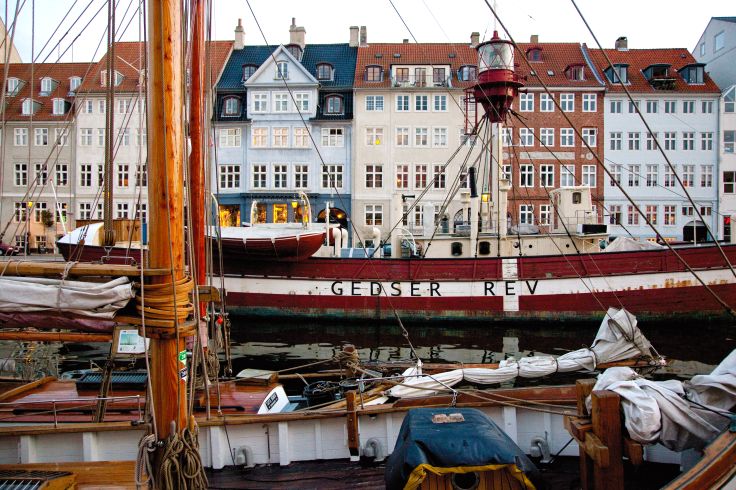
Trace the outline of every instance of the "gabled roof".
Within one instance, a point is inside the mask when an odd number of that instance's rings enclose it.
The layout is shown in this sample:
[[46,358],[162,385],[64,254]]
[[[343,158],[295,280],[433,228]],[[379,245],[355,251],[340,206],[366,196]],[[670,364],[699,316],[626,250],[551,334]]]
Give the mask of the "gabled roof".
[[[138,92],[139,74],[141,69],[145,69],[146,49],[144,42],[137,41],[133,42],[115,42],[115,56],[114,69],[123,75],[123,82],[114,88],[116,92]],[[232,48],[233,41],[210,41],[205,47],[207,59],[211,67],[213,81],[215,83]],[[100,83],[100,75],[107,67],[108,52],[95,65],[83,82],[80,91],[84,93],[103,93],[108,89]]]
[[711,19],[715,20],[729,22],[736,23],[736,17],[714,17]]
[[[264,61],[247,81],[245,82],[246,86],[254,85],[254,81],[262,75],[267,69],[275,63],[274,60],[278,60],[280,55],[286,56],[286,58],[298,68],[295,68],[307,76],[307,81],[313,84],[317,84],[318,83],[314,76],[281,44],[271,55],[267,57]],[[272,79],[270,79],[269,84],[273,83]],[[281,81],[276,83],[284,84]]]
[[[657,93],[664,94],[668,92],[701,93],[719,93],[720,91],[709,75],[704,73],[704,84],[687,84],[677,71],[685,66],[698,63],[687,49],[681,48],[666,48],[662,49],[632,49],[626,50],[606,49],[605,52],[613,64],[628,64],[628,77],[630,84],[626,86],[631,93]],[[667,64],[671,66],[670,73],[674,79],[674,90],[656,90],[642,73],[649,66],[657,64]],[[589,52],[592,60],[603,77],[609,92],[622,92],[625,90],[617,83],[611,83],[603,74],[609,65],[600,50],[592,48]]]
[[[65,121],[69,114],[59,115],[53,115],[53,99],[59,98],[71,103],[75,97],[69,93],[69,87],[70,78],[75,77],[83,78],[92,67],[91,63],[38,63],[34,65],[27,63],[8,64],[8,78],[18,78],[23,84],[16,96],[5,96],[6,105],[5,114],[5,121],[29,121],[32,117],[22,114],[22,104],[24,100],[30,98],[39,103],[40,107],[33,116],[33,121]],[[45,96],[39,95],[41,79],[49,77],[59,82],[55,89],[49,94]],[[0,78],[2,90],[8,90],[5,78]],[[4,73],[5,66],[0,63],[0,73]],[[34,81],[31,85],[32,72]],[[80,87],[75,93],[80,94]]]
[[[576,43],[518,43],[519,51],[515,52],[515,61],[517,73],[528,78],[524,84],[529,87],[541,87],[540,79],[549,87],[603,87],[592,71],[586,60],[580,44]],[[571,66],[581,66],[585,67],[585,80],[569,80],[566,75],[566,69]],[[530,61],[528,65],[521,57],[525,57],[527,52],[531,48],[541,48],[541,61]],[[535,72],[536,76],[530,73],[529,64]]]

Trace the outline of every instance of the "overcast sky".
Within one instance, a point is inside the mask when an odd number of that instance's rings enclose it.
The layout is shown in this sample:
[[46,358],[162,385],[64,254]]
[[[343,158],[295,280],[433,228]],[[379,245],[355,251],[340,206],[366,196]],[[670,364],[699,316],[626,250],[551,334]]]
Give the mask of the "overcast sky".
[[[297,24],[306,28],[307,43],[348,42],[350,25],[366,25],[369,42],[399,42],[413,35],[418,42],[468,42],[471,31],[479,31],[483,40],[489,38],[494,28],[494,19],[484,0],[392,0],[411,32],[404,25],[389,0],[249,0],[269,44],[288,43],[288,29],[294,16]],[[682,47],[692,50],[711,17],[736,15],[734,0],[702,0],[695,2],[680,0],[575,0],[604,47],[612,47],[617,36],[628,36],[629,48]],[[25,0],[14,41],[24,62],[31,60],[33,31],[35,35],[33,52],[37,61],[85,61],[100,59],[105,47],[97,48],[104,35],[107,11],[106,0]],[[569,0],[496,0],[496,9],[516,42],[528,41],[531,34],[539,34],[541,42],[559,41],[595,43]],[[238,18],[242,18],[247,44],[265,44],[245,0],[213,0],[212,38],[231,39]],[[122,40],[139,40],[139,17],[136,12],[140,0],[118,0],[118,23],[126,29]],[[0,16],[13,22],[16,0],[3,0],[0,4]]]

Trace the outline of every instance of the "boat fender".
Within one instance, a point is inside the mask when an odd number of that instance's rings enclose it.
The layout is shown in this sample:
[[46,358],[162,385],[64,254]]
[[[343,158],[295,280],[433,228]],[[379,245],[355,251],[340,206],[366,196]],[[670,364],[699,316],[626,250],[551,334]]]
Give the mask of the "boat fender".
[[381,462],[385,460],[386,456],[386,452],[380,440],[376,438],[370,438],[365,444],[363,448],[363,456],[374,458],[374,462]]
[[235,465],[242,466],[247,468],[251,468],[255,466],[252,448],[246,445],[235,448],[234,453],[234,459]]
[[532,438],[531,442],[530,453],[531,457],[542,457],[540,463],[546,464],[551,462],[551,455],[548,443],[545,437],[537,436]]

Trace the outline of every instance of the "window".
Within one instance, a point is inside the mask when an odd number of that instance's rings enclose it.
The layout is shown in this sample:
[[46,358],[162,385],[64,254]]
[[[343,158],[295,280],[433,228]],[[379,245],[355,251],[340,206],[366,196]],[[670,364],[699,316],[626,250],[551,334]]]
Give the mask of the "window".
[[119,219],[125,219],[129,218],[129,204],[127,203],[117,203],[116,206],[116,218]]
[[443,67],[433,67],[433,86],[447,86],[447,82],[446,69]]
[[714,45],[714,52],[717,52],[724,48],[725,44],[725,33],[726,32],[722,31],[714,35],[713,41]]
[[129,164],[117,164],[117,183],[118,187],[128,187],[129,183]]
[[686,114],[690,113],[691,114],[695,112],[695,101],[693,100],[684,100],[683,103],[683,113]]
[[131,102],[130,99],[119,99],[117,100],[118,104],[118,113],[123,114],[127,114],[129,111]]
[[519,183],[520,187],[534,187],[534,166],[531,164],[520,164],[519,179]]
[[640,184],[640,171],[641,173],[640,165],[630,164],[628,167],[628,187],[638,187]]
[[337,114],[343,114],[344,110],[343,97],[338,95],[330,95],[325,98],[326,114],[336,115]]
[[433,185],[434,189],[445,189],[446,185],[446,179],[445,166],[441,164],[435,164],[433,167]]
[[725,93],[724,97],[724,113],[734,113],[736,108],[736,87],[732,87]]
[[539,225],[549,225],[551,221],[551,206],[547,204],[539,205]]
[[659,134],[655,132],[654,134],[647,132],[646,137],[646,149],[649,150],[657,150],[658,148],[657,139]]
[[673,100],[666,100],[665,99],[664,104],[665,113],[672,114],[676,113],[676,111],[677,101]]
[[682,206],[681,210],[681,214],[684,216],[693,216],[694,214],[694,208],[691,206]]
[[224,148],[227,147],[241,147],[241,128],[229,128],[227,129],[220,129],[219,146]]
[[725,130],[723,133],[723,140],[724,144],[723,151],[725,153],[734,153],[735,148],[736,136],[736,130]]
[[381,82],[383,79],[383,72],[382,67],[373,65],[371,66],[367,66],[365,70],[365,74],[364,79],[369,82]]
[[513,146],[513,128],[502,128],[502,144],[504,147]]
[[676,205],[663,205],[663,224],[671,226],[676,224]]
[[147,187],[147,164],[141,164],[136,166],[136,184],[135,182],[136,187]]
[[227,116],[231,117],[236,116],[240,116],[240,99],[237,97],[228,97],[224,99],[223,106],[223,116]]
[[140,220],[142,222],[147,222],[147,204],[145,203],[137,203],[136,206],[136,214],[135,218]]
[[400,67],[395,69],[395,81],[399,83],[405,83],[409,82],[409,68],[405,67]]
[[447,141],[447,137],[448,129],[444,127],[434,127],[433,130],[433,139],[432,143],[434,147],[446,147],[448,142]]
[[703,165],[701,168],[701,187],[708,188],[713,187],[713,166],[709,165]]
[[621,150],[622,146],[622,133],[620,132],[611,132],[609,138],[610,146],[608,147],[612,150]]
[[574,94],[568,93],[560,94],[560,106],[563,112],[574,112]]
[[583,108],[583,112],[597,112],[597,94],[583,94],[582,97]]
[[639,112],[639,101],[629,101],[628,108],[628,112],[634,114],[638,112]]
[[30,99],[25,99],[22,104],[22,115],[30,115],[35,114],[37,107],[38,104],[34,101]]
[[288,166],[285,164],[273,164],[273,189],[284,189],[288,187]]
[[421,112],[428,111],[428,96],[426,95],[415,95],[415,111]]
[[130,144],[130,129],[128,128],[122,129],[121,127],[118,142],[119,140],[119,145],[125,146],[129,146]]
[[68,138],[69,128],[55,128],[55,143],[60,146],[66,146],[68,142]]
[[98,100],[98,111],[100,114],[104,114],[106,111],[106,100]]
[[321,142],[322,146],[329,147],[342,147],[344,144],[343,128],[322,128],[321,133]]
[[46,165],[43,163],[35,163],[35,176],[37,184],[42,186],[46,185],[48,179],[46,178],[48,177]]
[[88,99],[81,102],[81,112],[87,114],[92,114],[93,112],[93,101]]
[[91,146],[92,144],[92,129],[90,128],[81,128],[80,131],[80,146]]
[[289,107],[288,102],[289,102],[288,97],[289,97],[287,93],[273,93],[273,112],[287,112]]
[[426,188],[427,184],[427,173],[428,169],[426,164],[415,164],[414,168],[415,178],[415,186],[413,186],[417,189],[422,189]]
[[255,189],[265,189],[267,186],[267,176],[268,178],[267,166],[263,164],[253,164],[251,168],[252,168],[252,187]]
[[383,178],[383,166],[378,164],[366,164],[365,179],[365,184],[366,188],[371,189],[382,188]]
[[48,140],[48,128],[34,128],[34,146],[47,146],[49,141]]
[[371,146],[377,146],[381,145],[383,137],[383,128],[372,127],[368,127],[366,130],[366,145]]
[[447,109],[447,95],[434,95],[434,101],[433,110],[436,112],[445,112]]
[[309,146],[310,142],[309,133],[307,128],[303,127],[295,127],[293,130],[293,146],[299,148],[305,148]]
[[275,148],[284,148],[289,146],[289,127],[273,127],[272,130],[272,146]]
[[570,147],[574,146],[574,130],[571,128],[560,128],[560,146],[565,147]]
[[647,164],[646,167],[646,187],[656,187],[658,184],[658,172],[659,166],[655,164]]
[[374,111],[379,112],[383,111],[384,105],[384,99],[383,95],[367,95],[366,98],[366,111]]
[[252,146],[255,148],[262,148],[268,146],[269,128],[265,127],[252,127]]
[[395,129],[396,139],[396,146],[409,146],[409,127],[398,127]]
[[685,150],[694,150],[694,144],[695,136],[694,138],[695,133],[693,132],[683,132],[683,140],[682,149]]
[[283,79],[285,80],[289,78],[289,69],[287,61],[278,61],[276,64],[276,70],[275,79]]
[[540,128],[540,141],[543,146],[550,147],[554,146],[554,140],[555,134],[554,128]]
[[322,166],[322,188],[343,188],[343,164],[327,164]]
[[98,128],[97,131],[97,145],[100,146],[104,147],[105,145],[105,136],[106,136],[105,132],[105,128]]
[[20,80],[16,78],[8,78],[7,83],[7,95],[11,97],[17,95],[21,85]]
[[42,221],[43,214],[48,211],[48,207],[46,202],[37,202],[33,204],[34,216],[34,222],[39,223]]
[[723,194],[732,194],[736,193],[736,172],[732,171],[724,171],[722,180],[723,182]]
[[252,96],[252,112],[256,113],[260,113],[267,112],[268,108],[269,94],[267,93],[254,93]]
[[611,164],[610,169],[611,176],[610,185],[613,187],[615,187],[621,183],[622,165],[618,164]]
[[533,224],[533,205],[522,204],[519,208],[519,224]]
[[628,149],[631,150],[639,150],[640,148],[640,133],[638,132],[629,132],[628,135]]
[[79,218],[83,220],[87,220],[92,219],[92,203],[88,202],[79,202]]
[[474,65],[463,65],[458,71],[458,81],[475,81],[477,78],[477,67]]
[[294,94],[297,110],[302,113],[310,111],[309,102],[309,93],[298,92]]
[[[113,82],[114,86],[119,86],[123,79],[123,75],[118,71],[114,71],[113,78]],[[102,70],[100,73],[100,84],[104,87],[108,85],[108,79],[107,70]]]
[[656,100],[647,100],[646,103],[646,112],[650,114],[657,113],[658,111],[658,101]]
[[620,100],[611,100],[610,103],[610,113],[622,113],[622,101]]
[[40,95],[44,96],[48,96],[53,90],[54,88],[54,84],[52,79],[47,77],[45,77],[41,79],[40,86]]
[[55,167],[55,182],[57,186],[66,186],[68,183],[68,177],[69,173],[68,168],[68,164],[64,163],[57,163]]
[[658,207],[657,205],[646,205],[645,210],[646,219],[648,220],[651,225],[657,225]]
[[416,127],[415,130],[415,135],[414,146],[420,147],[429,145],[428,134],[428,128],[424,127]]
[[520,96],[519,108],[521,112],[534,112],[534,93],[521,93]]
[[597,169],[596,165],[582,165],[582,185],[593,188],[596,187],[597,173]]
[[676,132],[665,132],[664,135],[665,150],[676,150]]
[[54,98],[52,104],[52,114],[55,115],[64,115],[66,111],[66,103],[64,99],[56,98]]
[[595,149],[597,145],[597,128],[582,128],[582,136],[583,140],[591,149]]
[[396,111],[409,111],[409,104],[410,96],[408,95],[397,95],[396,98]]
[[316,65],[317,71],[317,80],[333,80],[333,68],[331,64],[325,63],[320,63]]
[[561,167],[561,172],[560,183],[561,187],[571,187],[575,186],[575,166],[568,164],[563,164]]
[[634,206],[633,205],[629,205],[628,207],[627,205],[627,224],[630,225],[639,225],[639,215]]
[[699,50],[700,54],[701,57],[705,55],[706,52],[705,43],[701,43],[699,46]]
[[396,189],[407,189],[409,186],[409,165],[403,164],[396,164]]
[[379,204],[366,204],[364,212],[365,224],[369,226],[381,226],[383,223],[383,206]]
[[294,166],[294,187],[298,189],[303,189],[308,188],[308,181],[309,169],[308,165],[304,164],[298,164]]
[[254,74],[257,69],[258,68],[254,65],[250,64],[247,64],[242,66],[242,81],[244,82],[246,81]]
[[550,95],[546,93],[541,93],[539,103],[541,113],[542,112],[554,112],[554,102],[550,96]]
[[621,205],[609,205],[610,224],[617,225],[621,224]]
[[682,167],[682,172],[681,179],[684,187],[694,187],[695,171],[695,165],[689,164],[683,164]]
[[418,67],[414,69],[414,86],[421,87],[426,87],[427,83],[426,69],[422,67]]
[[508,181],[509,184],[512,184],[512,166],[507,164],[502,166],[502,178]]
[[664,187],[675,187],[676,183],[676,178],[673,170],[669,166],[665,166],[664,171]]
[[546,187],[550,188],[554,187],[554,165],[550,164],[541,164],[540,167],[540,184],[542,187]]
[[99,186],[103,186],[105,174],[104,173],[104,167],[102,164],[98,164],[100,165],[97,165],[97,185]]
[[534,134],[532,129],[528,128],[520,128],[519,133],[519,138],[520,138],[519,142],[520,146],[527,146],[529,147],[534,146]]
[[701,135],[701,150],[706,151],[713,151],[713,132],[702,132]]
[[84,163],[80,165],[79,176],[80,178],[79,183],[80,187],[92,187],[92,165]]
[[709,114],[713,113],[713,101],[707,101],[703,100],[701,104],[701,112],[705,114]]

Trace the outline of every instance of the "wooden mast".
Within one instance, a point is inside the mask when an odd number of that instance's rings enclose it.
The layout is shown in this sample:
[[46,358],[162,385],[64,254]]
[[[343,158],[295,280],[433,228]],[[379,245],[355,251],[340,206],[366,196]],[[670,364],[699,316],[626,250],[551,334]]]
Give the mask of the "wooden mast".
[[[149,235],[149,265],[153,268],[171,269],[173,277],[153,278],[153,283],[178,281],[185,277],[183,207],[183,121],[184,82],[182,78],[183,58],[181,37],[182,19],[179,0],[148,1],[148,15],[150,30],[148,42],[148,167],[149,175],[148,198],[150,210]],[[172,337],[152,338],[150,343],[152,396],[159,439],[164,439],[170,435],[171,421],[175,422],[177,433],[185,427],[186,402],[186,382],[179,374],[184,365],[179,362],[179,354],[185,351],[183,335]]]

